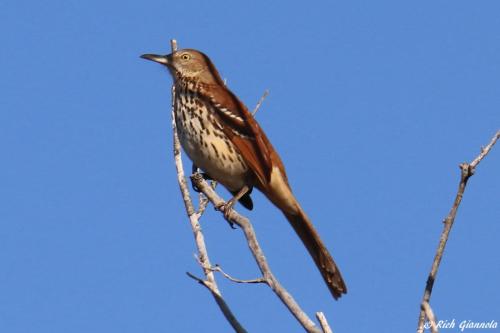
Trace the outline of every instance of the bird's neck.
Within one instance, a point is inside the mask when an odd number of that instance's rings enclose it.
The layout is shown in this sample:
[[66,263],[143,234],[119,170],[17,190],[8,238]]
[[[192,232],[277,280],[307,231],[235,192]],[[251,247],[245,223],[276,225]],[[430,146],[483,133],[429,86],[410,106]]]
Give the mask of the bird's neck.
[[219,83],[214,81],[208,82],[197,77],[179,77],[175,79],[174,84],[180,91],[188,92],[188,91],[200,93],[205,93],[212,90],[216,87],[220,86]]

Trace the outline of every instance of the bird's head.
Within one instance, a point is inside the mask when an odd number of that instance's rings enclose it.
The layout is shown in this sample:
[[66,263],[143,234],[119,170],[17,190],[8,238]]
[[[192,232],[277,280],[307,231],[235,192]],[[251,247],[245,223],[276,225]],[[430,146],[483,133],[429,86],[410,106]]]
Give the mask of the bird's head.
[[140,56],[142,58],[156,62],[166,66],[169,70],[175,80],[180,78],[193,79],[204,83],[215,84],[219,84],[223,83],[222,79],[211,61],[206,55],[199,51],[191,49],[182,49],[184,50],[179,50],[167,55],[145,54]]

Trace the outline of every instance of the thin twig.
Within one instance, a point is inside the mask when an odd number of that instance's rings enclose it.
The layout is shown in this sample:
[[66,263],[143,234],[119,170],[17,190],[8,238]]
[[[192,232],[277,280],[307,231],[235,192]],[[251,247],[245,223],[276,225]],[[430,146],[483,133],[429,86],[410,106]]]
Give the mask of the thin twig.
[[425,303],[430,304],[430,299],[433,287],[438,270],[450,232],[452,227],[468,181],[469,179],[474,173],[477,166],[490,151],[500,137],[500,131],[497,131],[487,146],[481,149],[481,153],[470,163],[464,163],[460,164],[461,174],[458,190],[452,207],[444,222],[444,228],[440,237],[438,246],[432,265],[431,270],[428,276],[424,293],[421,303],[421,309],[418,322],[417,333],[422,333],[424,330],[424,324],[426,315],[423,307]]
[[186,273],[189,277],[193,279],[202,285],[206,287],[210,290],[211,290],[211,287],[208,286],[208,281],[198,277],[193,274],[189,272],[186,272]]
[[177,51],[178,47],[177,42],[175,39],[171,39],[170,41],[171,47],[171,51],[173,52]]
[[[190,196],[185,176],[181,157],[180,142],[177,134],[174,109],[175,93],[175,86],[172,86],[172,117],[173,139],[173,144],[174,158],[177,171],[177,176],[179,185],[186,210],[194,236],[196,245],[198,252],[198,259],[201,263],[206,280],[202,280],[187,272],[190,277],[194,278],[203,285],[209,289],[217,304],[225,317],[236,332],[243,333],[247,332],[241,325],[234,315],[225,301],[217,285],[213,271],[206,268],[211,266],[203,234],[199,222],[200,215],[195,210]],[[175,40],[171,40],[172,53],[177,50],[177,44]]]
[[207,208],[209,202],[207,198],[201,193],[199,193],[199,203],[198,207],[197,214],[201,217],[206,209],[206,206]]
[[215,266],[211,267],[205,266],[205,264],[201,262],[197,256],[195,256],[195,260],[197,260],[198,264],[204,268],[204,269],[208,269],[214,272],[220,272],[224,277],[233,282],[238,283],[245,283],[252,284],[261,283],[265,283],[267,282],[264,278],[248,279],[249,280],[238,279],[231,276],[222,270],[222,268],[217,263]]
[[255,115],[261,106],[266,97],[269,95],[269,90],[265,90],[265,91],[259,100],[254,109],[252,113],[252,115],[256,116]]
[[[202,216],[206,209],[208,205],[209,201],[204,194],[200,192],[199,195],[199,204],[197,212],[200,217]],[[217,183],[216,181],[212,180],[211,183],[212,188],[215,190]]]
[[211,268],[212,271],[216,271],[219,272],[226,278],[233,282],[238,283],[256,284],[257,283],[266,283],[267,281],[263,278],[262,277],[260,278],[244,280],[235,278],[231,276],[222,270],[222,269],[219,265],[215,265],[217,266]]
[[316,318],[317,318],[324,332],[325,333],[334,333],[329,325],[327,320],[323,312],[317,312],[316,314]]
[[481,152],[470,164],[470,166],[474,169],[486,156],[490,151],[500,137],[500,130],[499,130],[486,146],[481,148]]
[[422,305],[422,309],[424,312],[428,320],[431,330],[432,333],[438,333],[438,330],[435,317],[433,311],[428,302],[423,302]]
[[[248,243],[251,252],[266,282],[273,291],[289,310],[304,328],[308,333],[322,333],[322,330],[315,325],[313,321],[309,318],[285,288],[283,288],[272,272],[261,248],[258,242],[252,225],[249,220],[232,209],[228,215],[228,219],[239,226],[243,231]],[[200,174],[193,174],[191,178],[198,189],[202,191],[215,207],[222,207],[226,204],[211,187],[207,183]]]

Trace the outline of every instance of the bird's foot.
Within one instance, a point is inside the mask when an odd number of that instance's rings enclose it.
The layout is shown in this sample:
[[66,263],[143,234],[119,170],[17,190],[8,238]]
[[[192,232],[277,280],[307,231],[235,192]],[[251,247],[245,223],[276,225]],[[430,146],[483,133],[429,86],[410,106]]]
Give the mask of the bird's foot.
[[235,224],[235,223],[230,220],[230,215],[233,210],[233,207],[236,201],[234,198],[224,203],[220,204],[215,207],[216,210],[223,212],[223,214],[225,219],[229,224],[232,229],[236,229]]

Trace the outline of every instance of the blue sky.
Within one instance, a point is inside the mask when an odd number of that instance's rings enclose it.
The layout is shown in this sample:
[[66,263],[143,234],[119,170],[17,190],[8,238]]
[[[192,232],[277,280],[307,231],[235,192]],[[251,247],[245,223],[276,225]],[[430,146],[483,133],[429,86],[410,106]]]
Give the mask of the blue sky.
[[[441,229],[456,192],[460,162],[473,159],[500,126],[500,3],[496,1],[354,1],[348,2],[184,1],[6,1],[0,3],[0,102],[0,147],[3,157],[0,167],[0,332],[231,332],[207,291],[185,276],[186,271],[201,275],[193,256],[195,249],[178,190],[171,152],[169,76],[161,66],[139,59],[141,53],[168,53],[170,38],[176,38],[180,46],[199,49],[210,56],[234,92],[252,109],[266,88],[271,92],[256,116],[284,160],[294,192],[317,227],[343,272],[350,292],[338,302],[333,301],[308,255],[281,214],[257,192],[254,212],[241,211],[251,218],[275,274],[309,314],[322,309],[336,332],[414,331],[421,297]],[[500,321],[499,208],[498,204],[500,152],[497,146],[478,168],[467,189],[438,276],[431,303],[438,319]],[[261,285],[235,285],[219,277],[220,286],[233,311],[250,332],[302,332],[300,327],[267,288]],[[239,230],[231,230],[211,208],[202,222],[212,261],[237,278],[255,278],[258,274]]]

